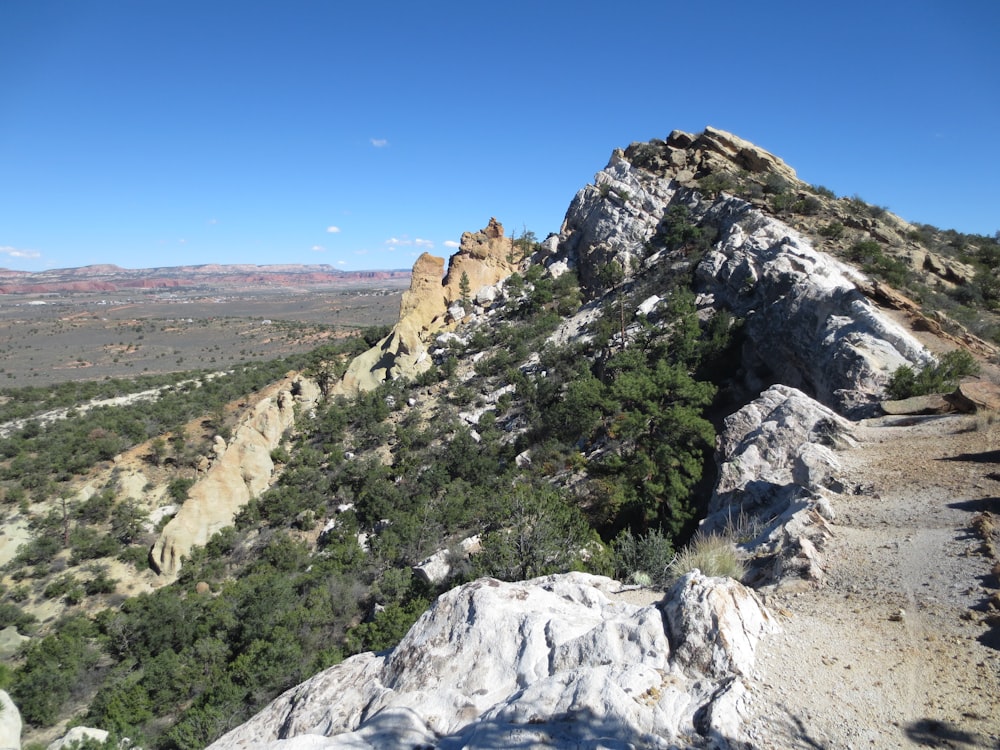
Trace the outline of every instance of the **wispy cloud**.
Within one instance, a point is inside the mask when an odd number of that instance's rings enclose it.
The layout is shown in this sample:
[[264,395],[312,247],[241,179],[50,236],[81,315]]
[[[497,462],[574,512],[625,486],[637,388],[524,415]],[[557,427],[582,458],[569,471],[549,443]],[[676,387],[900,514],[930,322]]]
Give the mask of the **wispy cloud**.
[[413,244],[411,240],[410,240],[404,236],[404,238],[391,237],[385,241],[385,244],[392,247],[401,246],[407,246]]
[[452,240],[448,240],[443,243],[444,247],[456,249],[460,247],[460,243]]
[[378,148],[383,148],[389,146],[388,140],[383,138],[370,138],[370,142],[373,147]]
[[335,233],[340,233],[341,231],[340,227],[333,225],[326,227],[326,232],[328,233],[337,234]]
[[325,252],[326,248],[320,245],[314,245],[310,248],[314,252]]
[[359,250],[354,251],[354,254],[359,255],[367,255],[369,250],[365,249],[361,249]]
[[207,224],[211,226],[216,225],[219,223],[217,218],[212,218],[207,221]]
[[419,247],[430,249],[434,248],[434,243],[429,240],[418,238],[414,239],[414,244]]
[[5,255],[11,258],[22,259],[33,259],[41,257],[41,253],[35,250],[21,249],[10,246],[0,246],[0,255]]
[[336,264],[341,266],[346,265],[347,262],[346,261],[341,259],[336,261]]

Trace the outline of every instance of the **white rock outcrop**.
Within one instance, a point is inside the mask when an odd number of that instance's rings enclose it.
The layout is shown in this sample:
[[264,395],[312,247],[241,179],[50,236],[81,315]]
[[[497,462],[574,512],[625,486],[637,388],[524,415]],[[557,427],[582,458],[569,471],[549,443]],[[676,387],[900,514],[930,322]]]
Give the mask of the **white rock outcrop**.
[[566,213],[556,257],[576,268],[582,284],[593,299],[608,291],[616,282],[606,269],[616,262],[627,280],[665,258],[649,254],[673,207],[683,208],[691,220],[718,231],[717,241],[697,266],[695,291],[711,309],[701,310],[706,316],[723,308],[745,321],[746,344],[742,360],[746,373],[746,391],[753,394],[776,382],[796,387],[844,414],[860,414],[874,409],[890,373],[902,364],[925,364],[932,358],[911,335],[885,315],[858,289],[865,277],[827,254],[815,250],[809,241],[787,225],[738,198],[723,195],[712,201],[705,200],[694,177],[709,167],[769,172],[793,181],[796,174],[779,159],[727,133],[709,128],[697,137],[674,132],[658,156],[639,160],[639,149],[616,150],[606,168],[595,177],[595,183],[578,192]]
[[718,480],[702,528],[705,533],[741,525],[758,531],[744,546],[758,557],[757,568],[751,578],[755,584],[804,579],[816,582],[823,580],[821,551],[830,533],[827,522],[834,519],[833,498],[843,490],[838,477],[840,468],[835,449],[852,447],[851,422],[796,389],[777,384],[725,419],[717,441]]
[[20,750],[21,744],[22,720],[18,709],[6,691],[0,689],[0,750]]
[[739,726],[743,676],[751,670],[756,639],[776,626],[754,593],[730,579],[709,579],[695,571],[679,580],[661,603],[647,597],[647,603],[629,601],[637,593],[610,579],[579,573],[551,576],[514,584],[484,578],[443,594],[391,653],[357,655],[285,693],[257,716],[212,744],[216,750],[257,747],[282,748],[484,748],[671,747],[724,741]]

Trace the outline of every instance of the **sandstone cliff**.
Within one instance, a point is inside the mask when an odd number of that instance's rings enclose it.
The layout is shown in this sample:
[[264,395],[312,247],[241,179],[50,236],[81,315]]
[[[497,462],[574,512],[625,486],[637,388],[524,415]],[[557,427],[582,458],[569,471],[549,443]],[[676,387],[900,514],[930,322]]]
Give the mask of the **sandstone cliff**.
[[248,501],[267,489],[272,480],[275,468],[270,453],[280,442],[286,430],[294,426],[296,406],[307,411],[319,396],[319,388],[307,379],[296,377],[274,384],[254,407],[253,412],[236,430],[228,443],[217,437],[214,461],[205,475],[192,486],[187,499],[176,514],[165,526],[151,551],[150,561],[155,570],[165,576],[174,577],[179,570],[182,558],[196,545],[204,545],[214,533],[231,524],[237,513]]
[[[492,217],[487,227],[479,232],[462,234],[459,251],[450,257],[447,275],[444,274],[444,259],[425,253],[418,258],[413,267],[410,288],[402,297],[399,319],[388,336],[353,361],[342,379],[333,389],[334,395],[348,395],[371,390],[387,380],[416,376],[432,365],[427,346],[435,334],[450,327],[465,316],[464,302],[471,308],[473,304],[488,304],[492,297],[483,291],[493,287],[517,270],[513,239],[504,236],[503,226]],[[468,285],[468,300],[463,300],[463,278]]]

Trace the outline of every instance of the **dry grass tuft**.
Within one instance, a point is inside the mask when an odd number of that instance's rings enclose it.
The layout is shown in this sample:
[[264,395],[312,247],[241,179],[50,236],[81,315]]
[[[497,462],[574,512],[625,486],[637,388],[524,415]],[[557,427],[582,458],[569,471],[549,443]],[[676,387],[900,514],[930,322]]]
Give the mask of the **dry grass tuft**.
[[697,534],[687,546],[676,555],[670,567],[672,577],[676,579],[697,568],[703,574],[710,577],[728,577],[740,580],[746,572],[745,565],[739,557],[734,541],[728,535],[712,534]]

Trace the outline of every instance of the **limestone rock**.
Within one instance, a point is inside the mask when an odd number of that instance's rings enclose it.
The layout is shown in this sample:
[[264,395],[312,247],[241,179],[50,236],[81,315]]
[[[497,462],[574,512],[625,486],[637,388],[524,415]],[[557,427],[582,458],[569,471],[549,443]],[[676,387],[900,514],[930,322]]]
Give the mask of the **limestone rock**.
[[664,608],[671,641],[675,645],[676,657],[689,670],[712,677],[721,678],[734,674],[748,677],[752,672],[756,645],[760,636],[777,630],[777,626],[754,592],[731,579],[715,579],[706,577],[696,570],[685,575],[674,584],[667,597]]
[[[664,258],[650,252],[671,208],[686,208],[692,220],[718,229],[718,240],[696,268],[696,293],[711,301],[712,310],[726,309],[744,322],[747,344],[743,352],[744,390],[757,393],[776,381],[795,387],[850,416],[873,413],[891,372],[903,364],[924,365],[931,357],[909,333],[878,310],[858,286],[867,282],[857,271],[814,249],[809,241],[793,229],[738,198],[725,195],[709,203],[696,188],[694,176],[715,171],[765,171],[793,181],[795,173],[774,156],[724,132],[709,128],[699,136],[673,133],[667,143],[634,145],[624,152],[617,150],[593,183],[577,193],[568,209],[560,234],[559,257],[575,268],[589,299],[599,298],[617,283],[606,269],[614,262],[624,273],[625,281]],[[684,159],[673,158],[683,148]],[[680,174],[692,169],[688,179]]]
[[752,402],[725,419],[717,444],[718,479],[708,510],[709,517],[750,512],[772,515],[784,509],[793,498],[805,496],[819,484],[829,483],[837,468],[836,460],[831,452],[806,448],[848,442],[851,423],[796,389],[781,385],[771,387]]
[[[150,560],[155,570],[162,575],[171,577],[177,574],[182,558],[194,545],[204,545],[214,533],[231,524],[241,507],[269,487],[275,469],[269,453],[280,444],[283,433],[294,424],[296,402],[309,408],[319,389],[303,388],[301,381],[286,379],[267,390],[255,406],[252,413],[236,430],[229,444],[205,475],[190,488],[188,498],[164,528],[151,551]],[[291,395],[293,390],[300,394],[298,399]]]
[[745,319],[744,365],[751,373],[800,389],[844,414],[871,414],[891,373],[902,364],[924,365],[931,356],[911,335],[871,304],[854,282],[858,274],[829,255],[815,251],[807,240],[783,224],[762,214],[737,198],[715,201],[708,218],[720,229],[720,240],[699,265],[696,272],[703,290],[713,295],[714,303]]
[[0,689],[0,750],[20,750],[21,742],[22,720],[18,709],[6,691]]
[[831,534],[826,521],[834,516],[828,497],[844,490],[838,477],[840,466],[834,449],[852,446],[851,423],[794,388],[776,385],[761,394],[758,398],[725,419],[717,444],[718,479],[702,528],[707,533],[742,524],[758,527],[757,536],[743,545],[758,558],[747,579],[759,585],[804,579],[819,583],[823,578],[822,548]]
[[408,748],[421,745],[448,748],[635,747],[668,748],[689,743],[711,727],[734,729],[739,718],[732,713],[742,694],[741,676],[752,668],[755,641],[774,624],[755,596],[736,582],[690,574],[673,590],[665,607],[628,602],[623,585],[599,576],[571,573],[511,584],[484,578],[444,593],[390,654],[358,654],[282,695],[253,719],[218,740],[211,748]]

